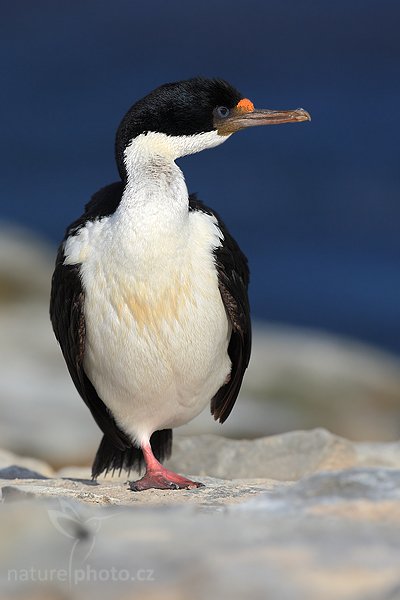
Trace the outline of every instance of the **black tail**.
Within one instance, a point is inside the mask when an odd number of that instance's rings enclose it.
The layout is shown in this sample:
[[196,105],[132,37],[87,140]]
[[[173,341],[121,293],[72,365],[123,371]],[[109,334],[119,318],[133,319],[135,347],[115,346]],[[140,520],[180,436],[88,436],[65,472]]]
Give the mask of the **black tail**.
[[[128,473],[133,469],[140,472],[144,466],[144,457],[141,449],[133,445],[125,450],[118,449],[104,434],[96,454],[92,467],[92,479],[97,478],[104,470],[106,473],[112,469],[113,475],[116,469],[121,473],[122,469],[128,470]],[[155,431],[150,438],[150,443],[155,457],[161,462],[170,457],[172,448],[172,429],[165,429],[163,430]]]

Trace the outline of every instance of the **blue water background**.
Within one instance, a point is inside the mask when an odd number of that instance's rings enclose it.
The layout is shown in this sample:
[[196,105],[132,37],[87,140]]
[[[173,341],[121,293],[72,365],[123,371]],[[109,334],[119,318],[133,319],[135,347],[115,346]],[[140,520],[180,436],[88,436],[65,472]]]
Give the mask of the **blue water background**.
[[114,132],[122,115],[133,102],[159,84],[196,75],[221,76],[232,82],[260,108],[291,108],[302,106],[312,113],[312,123],[256,129],[238,134],[220,148],[180,160],[190,189],[219,211],[249,257],[252,273],[251,298],[253,313],[257,318],[325,329],[357,337],[400,352],[400,179],[399,156],[400,131],[400,2],[387,0],[339,1],[231,1],[209,2],[101,0],[65,1],[23,0],[17,3],[3,3],[1,23],[1,173],[0,218],[32,229],[56,243],[62,237],[65,226],[77,216],[93,191],[117,178],[113,154]]

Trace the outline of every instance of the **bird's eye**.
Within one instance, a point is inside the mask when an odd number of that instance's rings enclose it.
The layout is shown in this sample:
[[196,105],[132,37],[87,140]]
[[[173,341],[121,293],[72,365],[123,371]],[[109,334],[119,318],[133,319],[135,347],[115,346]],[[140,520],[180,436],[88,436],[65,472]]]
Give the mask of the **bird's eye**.
[[225,106],[221,106],[216,108],[216,113],[218,117],[222,118],[226,118],[230,114],[230,110],[226,107]]

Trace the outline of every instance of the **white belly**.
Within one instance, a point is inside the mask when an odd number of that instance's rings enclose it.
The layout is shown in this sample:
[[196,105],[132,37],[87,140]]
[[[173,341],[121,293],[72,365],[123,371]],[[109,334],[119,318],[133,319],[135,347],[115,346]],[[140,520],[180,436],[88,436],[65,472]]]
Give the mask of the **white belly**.
[[84,367],[98,394],[111,411],[118,424],[139,443],[147,439],[153,431],[182,425],[200,413],[229,376],[231,364],[227,351],[230,334],[230,328],[218,287],[218,281],[212,251],[218,243],[217,229],[211,217],[202,213],[191,213],[188,222],[188,229],[179,236],[164,242],[158,249],[153,247],[144,261],[144,253],[134,249],[134,241],[125,246],[124,240],[117,240],[110,235],[112,218],[93,225],[90,237],[90,253],[86,242],[82,257],[82,279],[85,295],[86,342]]

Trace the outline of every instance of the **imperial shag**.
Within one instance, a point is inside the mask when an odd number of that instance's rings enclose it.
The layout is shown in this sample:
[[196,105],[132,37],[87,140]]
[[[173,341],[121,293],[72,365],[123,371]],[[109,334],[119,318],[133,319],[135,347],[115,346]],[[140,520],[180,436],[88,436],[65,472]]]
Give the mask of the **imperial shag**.
[[309,114],[302,109],[284,111],[256,110],[251,102],[224,80],[195,78],[190,80],[163,85],[132,106],[121,122],[116,135],[116,157],[120,180],[99,190],[86,206],[84,214],[69,226],[58,252],[52,283],[50,312],[53,327],[74,384],[104,434],[91,469],[93,478],[110,469],[146,469],[144,477],[130,484],[131,490],[192,488],[202,485],[166,469],[161,462],[171,454],[172,429],[186,423],[198,415],[210,401],[213,417],[222,423],[228,418],[238,395],[251,352],[251,327],[247,291],[249,280],[247,260],[217,214],[188,192],[183,174],[175,162],[177,158],[219,145],[239,130],[247,127],[310,120]]

